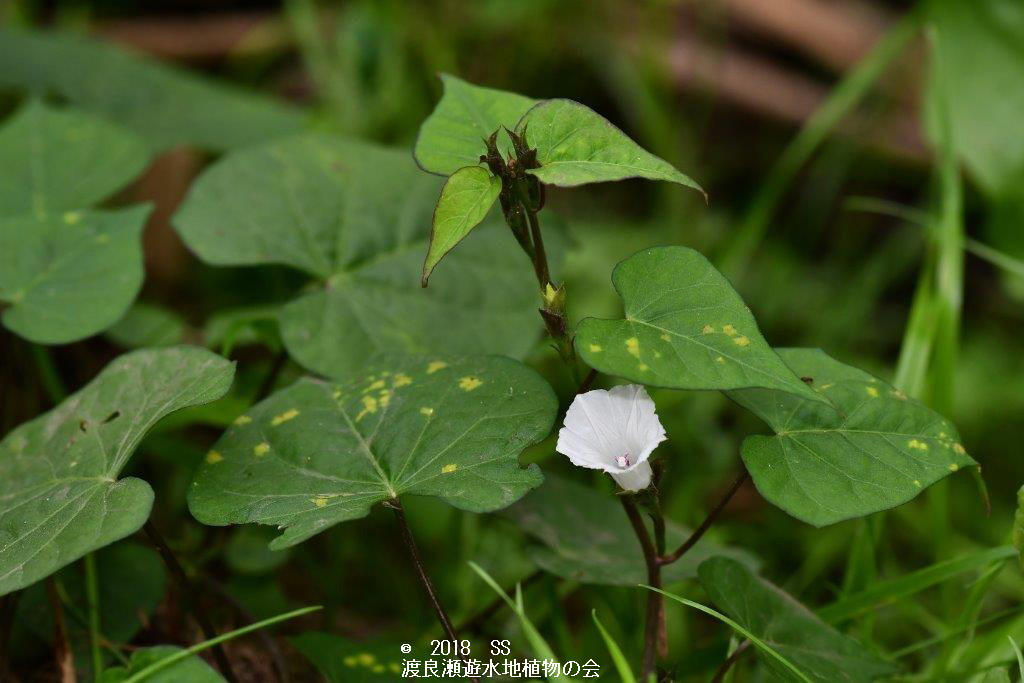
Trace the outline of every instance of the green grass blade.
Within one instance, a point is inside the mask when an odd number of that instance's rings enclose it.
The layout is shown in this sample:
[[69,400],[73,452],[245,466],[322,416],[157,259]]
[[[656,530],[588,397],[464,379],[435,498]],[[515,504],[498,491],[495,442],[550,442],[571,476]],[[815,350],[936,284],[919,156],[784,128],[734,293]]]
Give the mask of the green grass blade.
[[125,680],[124,683],[138,683],[145,680],[150,676],[192,655],[221,643],[274,624],[307,614],[322,609],[322,606],[312,606],[299,609],[271,617],[202,642],[151,664]]
[[592,611],[592,618],[600,633],[608,649],[610,655],[623,683],[636,683],[635,676],[620,647],[607,631],[597,616],[597,612],[595,608]]
[[[517,583],[516,599],[511,598],[491,576],[488,572],[474,562],[470,561],[469,565],[508,605],[517,617],[524,634],[536,658],[543,660],[547,659],[555,661],[559,661],[550,646],[525,613],[521,589]],[[563,681],[567,683],[572,683],[574,679],[566,676],[549,677],[553,681]]]
[[[935,288],[938,315],[934,356],[929,382],[934,405],[940,412],[952,417],[954,410],[956,365],[959,347],[959,334],[963,293],[964,254],[963,195],[959,166],[950,118],[949,96],[938,70],[933,70],[932,83],[929,90],[936,121],[939,168],[940,200],[935,233],[937,251],[936,255]],[[939,39],[933,27],[929,27],[929,35],[934,60],[935,46]]]
[[819,617],[832,624],[841,623],[877,606],[894,602],[946,581],[962,573],[984,567],[992,563],[1005,561],[1016,556],[1016,550],[1011,546],[1002,546],[939,562],[909,574],[878,582],[869,588],[835,602],[818,611]]
[[775,210],[795,175],[847,113],[859,102],[874,83],[916,34],[919,26],[919,18],[916,12],[911,12],[897,23],[843,79],[833,90],[776,162],[761,186],[736,235],[721,261],[722,270],[731,278],[743,272],[750,258],[763,238]]
[[977,631],[981,627],[1022,613],[1022,608],[1009,608],[987,616],[969,624],[932,637],[927,638],[892,652],[890,655],[894,660],[906,657],[927,648],[942,644],[965,633]]
[[671,599],[716,618],[729,626],[735,631],[747,639],[768,656],[772,658],[793,674],[800,680],[806,683],[811,683],[810,679],[792,663],[762,640],[737,622],[711,608],[701,604],[653,587],[641,584],[641,587],[657,592]]
[[[851,196],[843,204],[843,209],[887,216],[899,219],[927,230],[931,228],[928,214],[920,209],[884,199],[864,196]],[[964,243],[965,250],[976,257],[1010,274],[1024,277],[1024,261],[1014,257],[973,238],[965,238]]]
[[1008,635],[1007,637],[1010,642],[1015,654],[1017,660],[1019,672],[1022,680],[1024,680],[1024,654],[1013,637]]

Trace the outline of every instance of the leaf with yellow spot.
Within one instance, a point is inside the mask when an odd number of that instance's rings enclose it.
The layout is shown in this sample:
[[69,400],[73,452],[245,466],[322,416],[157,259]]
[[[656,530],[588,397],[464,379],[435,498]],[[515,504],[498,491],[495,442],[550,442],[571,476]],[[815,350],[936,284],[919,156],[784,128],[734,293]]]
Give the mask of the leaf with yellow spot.
[[896,393],[888,385],[869,374],[836,361],[818,349],[780,349],[779,354],[797,376],[813,377],[814,384],[827,389],[832,405],[809,401],[786,392],[761,389],[747,389],[727,392],[730,397],[759,416],[776,432],[776,436],[749,436],[744,442],[740,453],[758,489],[766,499],[801,520],[820,526],[885,510],[914,498],[921,490],[963,467],[977,465],[959,445],[956,427],[925,405]]
[[[366,375],[342,384],[307,378],[277,392],[247,411],[254,425],[231,426],[214,446],[225,460],[200,466],[188,496],[190,511],[203,523],[217,525],[255,523],[281,526],[284,533],[272,542],[274,549],[290,546],[339,522],[366,515],[373,505],[405,494],[437,496],[462,509],[480,512],[506,507],[542,480],[537,466],[519,467],[519,452],[548,435],[558,406],[553,392],[537,373],[516,361],[496,356],[462,357],[387,356],[364,369]],[[364,394],[370,374],[380,377],[383,366],[391,370],[393,376],[410,378],[401,388],[385,389],[386,397]],[[296,410],[286,429],[269,428],[274,417]]]
[[480,378],[472,376],[466,376],[458,379],[458,387],[464,391],[473,391],[481,386],[484,382]]
[[[577,328],[576,347],[583,360],[598,371],[650,385],[682,389],[722,390],[759,387],[782,390],[816,401],[827,402],[794,375],[763,338],[751,313],[726,279],[699,252],[683,247],[659,247],[642,251],[619,263],[613,271],[612,281],[624,304],[625,318],[618,320],[584,319]],[[593,351],[595,347],[604,349],[600,354]]]
[[[202,348],[181,346],[135,351],[115,359],[89,383],[48,412],[14,429],[0,443],[0,578],[0,595],[31,585],[81,557],[137,531],[149,517],[154,493],[146,482],[135,477],[119,478],[141,440],[161,418],[178,410],[212,401],[228,392],[234,373],[234,364]],[[217,469],[228,465],[226,460],[201,466]],[[207,455],[224,453],[219,448]]]
[[299,410],[292,408],[273,417],[271,421],[271,426],[277,426],[295,418],[299,415]]

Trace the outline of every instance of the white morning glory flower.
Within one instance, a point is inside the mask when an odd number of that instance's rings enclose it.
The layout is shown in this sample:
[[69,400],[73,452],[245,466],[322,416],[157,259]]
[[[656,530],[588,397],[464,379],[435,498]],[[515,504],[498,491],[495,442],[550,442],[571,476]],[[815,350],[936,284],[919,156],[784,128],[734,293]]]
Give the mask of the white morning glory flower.
[[609,390],[593,390],[576,396],[568,410],[555,449],[565,455],[577,466],[606,471],[624,489],[629,491],[642,490],[651,484],[652,472],[648,459],[652,451],[667,437],[655,411],[655,405],[642,385],[619,385]]

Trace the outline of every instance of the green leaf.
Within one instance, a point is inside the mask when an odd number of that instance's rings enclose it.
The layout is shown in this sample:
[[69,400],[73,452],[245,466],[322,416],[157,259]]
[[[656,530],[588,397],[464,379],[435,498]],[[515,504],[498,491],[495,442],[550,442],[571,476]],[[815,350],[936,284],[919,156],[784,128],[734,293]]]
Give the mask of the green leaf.
[[[119,123],[143,136],[152,149],[160,150],[184,144],[192,144],[212,150],[224,150],[260,142],[303,129],[305,116],[301,110],[276,101],[129,53],[120,48],[68,33],[47,33],[5,28],[0,30],[0,86],[17,87],[36,92],[43,89],[55,92],[78,107]],[[92,162],[107,163],[97,156]]]
[[[415,145],[414,154],[417,163],[423,170],[440,175],[451,175],[462,167],[477,165],[486,148],[484,140],[493,133],[503,128],[512,129],[527,111],[539,101],[521,95],[473,85],[448,74],[441,74],[444,92],[435,109],[422,125]],[[506,148],[510,145],[506,135],[501,132]]]
[[117,321],[130,306],[141,286],[143,277],[141,235],[150,206],[138,206],[117,211],[75,211],[41,217],[25,214],[13,217],[0,217],[0,303],[8,305],[1,318],[8,329],[32,341],[48,344],[66,343],[98,333]]
[[[146,683],[178,683],[185,680],[191,683],[222,683],[225,679],[205,661],[197,655],[191,655],[171,665],[159,670],[145,678]],[[132,655],[128,667],[117,667],[105,670],[98,683],[122,683],[145,669],[170,656],[183,652],[181,647],[169,645],[160,645],[136,650]]]
[[663,595],[675,601],[709,615],[725,624],[735,631],[738,635],[750,641],[760,652],[763,656],[770,659],[776,671],[783,680],[796,680],[805,683],[810,683],[810,679],[795,665],[766,642],[742,624],[719,612],[702,604],[660,589],[645,585],[640,586]]
[[[980,0],[966,4],[955,0],[932,0],[926,4],[928,19],[936,31],[933,82],[940,81],[944,90],[953,96],[947,97],[953,142],[958,153],[984,190],[991,194],[1008,189],[1024,169],[1024,138],[1020,134],[1020,112],[1024,110],[1024,87],[1020,75],[1024,67],[1024,12],[1017,0]],[[936,112],[932,111],[933,131]]]
[[232,153],[206,171],[195,184],[174,222],[188,245],[206,262],[223,265],[280,263],[304,270],[317,282],[280,310],[281,335],[294,360],[318,373],[344,380],[359,372],[375,353],[496,353],[520,358],[532,348],[540,333],[536,289],[529,262],[500,220],[485,222],[447,261],[424,292],[419,282],[428,241],[431,216],[442,181],[418,170],[405,152],[333,137],[308,135]]
[[215,400],[228,390],[233,376],[233,364],[205,350],[189,347],[136,351],[114,360],[90,383],[49,412],[13,430],[0,443],[0,595],[29,585],[84,555],[137,531],[148,517],[153,498],[151,487],[139,478],[116,479],[145,433],[162,417],[178,409]]
[[[834,629],[789,595],[771,583],[757,576],[741,564],[729,558],[711,558],[699,567],[699,578],[702,586],[717,606],[787,660],[791,662],[813,681],[869,681],[895,671],[892,665],[877,658],[856,641]],[[779,677],[789,681],[794,675],[774,658],[759,652],[762,662]]]
[[402,663],[404,659],[426,660],[427,647],[410,654],[403,654],[401,648],[402,642],[377,640],[369,642],[357,642],[328,633],[315,631],[308,631],[289,640],[309,660],[329,683],[389,683],[399,677],[403,669]]
[[[0,216],[32,213],[39,217],[51,216],[66,210],[86,208],[104,199],[125,185],[143,170],[148,160],[148,153],[143,142],[131,133],[104,121],[73,110],[60,110],[45,106],[37,100],[31,100],[0,127],[0,166],[5,170],[0,176]],[[4,49],[0,40],[0,55]]]
[[[523,531],[541,542],[528,550],[533,561],[544,570],[569,580],[595,584],[632,586],[646,580],[646,567],[637,539],[621,506],[613,495],[604,495],[588,487],[548,473],[542,485],[505,510],[501,514],[517,523]],[[663,568],[662,574],[667,583],[694,577],[701,562],[711,556],[728,555],[756,568],[759,562],[744,551],[725,547],[704,538],[678,561]],[[689,537],[689,530],[668,520],[666,531],[667,546],[671,551]]]
[[201,523],[216,525],[254,522],[277,525],[285,531],[269,547],[276,549],[292,546],[336,523],[365,516],[373,505],[405,494],[437,496],[462,509],[479,512],[505,507],[542,481],[537,467],[519,468],[518,453],[549,434],[557,406],[553,392],[539,375],[519,363],[502,357],[438,357],[390,357],[369,368],[360,379],[339,385],[308,378],[272,395],[243,416],[217,442],[196,475],[188,496],[190,510]]
[[502,190],[502,180],[482,167],[471,166],[459,169],[445,183],[435,209],[428,251],[421,276],[421,284],[425,287],[431,273],[441,259],[450,251],[474,228],[484,220]]
[[159,305],[150,303],[138,302],[130,307],[123,317],[106,330],[105,335],[113,342],[127,349],[162,346],[170,346],[182,343],[186,335],[187,325],[183,318],[177,312]]
[[565,99],[554,99],[541,102],[528,111],[516,127],[518,134],[526,133],[528,144],[537,150],[537,158],[542,167],[528,171],[545,183],[564,187],[634,178],[641,178],[674,182],[702,191],[698,184],[665,161],[647,152],[606,119],[584,105]]
[[965,451],[954,426],[931,409],[867,373],[840,363],[817,349],[783,349],[778,352],[795,374],[808,378],[815,391],[828,398],[831,404],[812,402],[785,392],[756,389],[732,391],[727,395],[762,418],[776,433],[775,437],[751,436],[743,442],[742,457],[759,491],[769,501],[796,517],[817,527],[891,508],[914,498],[923,489],[960,468],[977,464]]
[[624,304],[625,320],[584,319],[577,328],[576,347],[585,363],[600,371],[649,385],[673,388],[717,390],[757,387],[773,388],[822,401],[782,361],[763,338],[751,313],[726,279],[699,252],[683,247],[658,247],[642,251],[619,263],[613,271],[612,281]]

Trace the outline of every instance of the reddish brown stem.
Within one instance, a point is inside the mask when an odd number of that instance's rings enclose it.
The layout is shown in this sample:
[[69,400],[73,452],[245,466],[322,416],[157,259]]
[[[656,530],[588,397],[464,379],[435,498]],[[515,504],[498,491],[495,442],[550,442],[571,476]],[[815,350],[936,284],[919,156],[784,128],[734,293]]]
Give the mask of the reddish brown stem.
[[[641,546],[647,569],[647,582],[650,587],[661,589],[661,565],[660,560],[633,496],[623,495],[620,500]],[[655,669],[663,602],[662,595],[654,590],[648,592],[645,614],[644,647],[641,675],[641,680],[646,682]]]
[[53,650],[59,673],[61,683],[75,683],[76,675],[73,655],[68,638],[68,634],[56,582],[52,575],[46,579],[46,589],[53,615],[54,623],[54,633]]
[[701,524],[675,552],[659,558],[659,564],[664,565],[671,564],[679,559],[694,546],[714,523],[733,496],[746,481],[749,477],[749,473],[744,469],[724,496],[708,514]]

